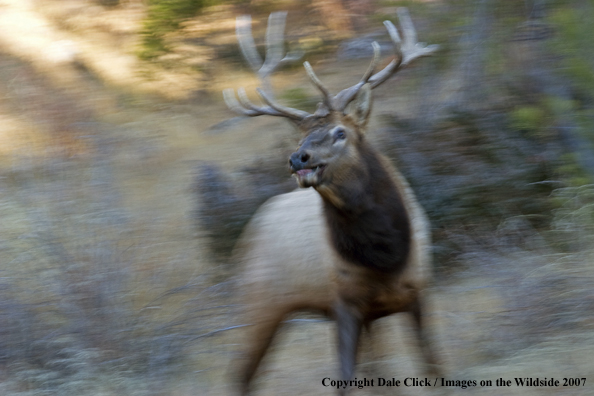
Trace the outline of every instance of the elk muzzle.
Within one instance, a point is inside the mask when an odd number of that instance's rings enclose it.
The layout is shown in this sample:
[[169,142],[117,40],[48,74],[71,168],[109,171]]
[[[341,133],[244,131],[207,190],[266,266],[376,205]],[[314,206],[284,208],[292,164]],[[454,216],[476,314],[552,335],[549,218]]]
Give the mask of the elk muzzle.
[[322,175],[326,166],[326,165],[314,159],[310,153],[305,150],[299,150],[290,156],[289,161],[290,170],[297,180],[300,187],[304,188],[311,187],[315,187],[320,184]]

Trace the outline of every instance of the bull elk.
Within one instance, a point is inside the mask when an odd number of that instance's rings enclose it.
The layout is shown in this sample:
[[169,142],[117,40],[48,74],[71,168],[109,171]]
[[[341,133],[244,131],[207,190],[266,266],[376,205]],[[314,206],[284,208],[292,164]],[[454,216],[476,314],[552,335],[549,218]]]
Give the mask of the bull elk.
[[237,33],[242,53],[264,82],[258,93],[265,104],[257,105],[250,101],[242,88],[238,90],[238,101],[232,88],[224,91],[224,98],[231,110],[246,116],[270,115],[288,118],[304,136],[289,159],[290,169],[301,189],[271,198],[257,212],[246,228],[235,252],[243,266],[241,285],[249,332],[249,344],[239,368],[240,394],[248,394],[250,382],[280,323],[294,311],[315,311],[335,319],[338,331],[338,347],[341,380],[353,379],[360,334],[372,321],[397,312],[408,312],[412,314],[424,357],[430,367],[434,367],[434,357],[425,338],[422,323],[422,293],[430,272],[430,242],[429,225],[423,210],[405,179],[366,139],[366,131],[371,109],[371,91],[415,59],[431,54],[437,47],[417,43],[415,30],[405,8],[398,11],[403,40],[391,21],[384,22],[392,41],[395,57],[386,67],[374,74],[380,55],[379,44],[373,43],[373,60],[360,81],[333,96],[317,77],[309,63],[304,63],[308,76],[324,97],[314,114],[283,106],[274,100],[266,77],[289,57],[283,58],[284,13],[275,13],[269,18],[266,61],[262,61],[254,46],[248,17],[238,18]]

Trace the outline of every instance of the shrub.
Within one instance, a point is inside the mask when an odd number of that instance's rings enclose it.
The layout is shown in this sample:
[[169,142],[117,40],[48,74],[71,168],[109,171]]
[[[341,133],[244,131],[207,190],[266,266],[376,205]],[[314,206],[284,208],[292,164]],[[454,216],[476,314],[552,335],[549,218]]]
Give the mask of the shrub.
[[207,0],[149,0],[147,15],[143,23],[142,36],[142,48],[138,54],[141,59],[149,60],[157,57],[165,53],[169,50],[164,37],[169,33],[180,28],[180,24],[185,20],[191,18],[200,12],[211,1]]

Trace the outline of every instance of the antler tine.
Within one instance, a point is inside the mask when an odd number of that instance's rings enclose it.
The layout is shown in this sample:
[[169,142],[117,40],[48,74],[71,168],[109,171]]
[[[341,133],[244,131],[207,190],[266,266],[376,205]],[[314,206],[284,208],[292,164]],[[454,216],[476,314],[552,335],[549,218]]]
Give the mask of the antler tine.
[[229,88],[223,90],[223,95],[225,102],[229,108],[233,111],[242,115],[249,116],[256,116],[260,114],[254,110],[244,108],[237,100],[234,89]]
[[310,115],[310,114],[304,111],[298,110],[275,104],[263,90],[258,88],[257,91],[268,106],[258,106],[251,102],[248,97],[244,88],[239,88],[237,94],[239,101],[237,99],[233,89],[225,89],[223,92],[224,99],[228,107],[239,114],[252,117],[262,115],[281,116],[296,120],[301,120]]
[[432,45],[426,46],[421,43],[417,43],[417,34],[407,9],[401,6],[397,11],[401,26],[404,39],[401,40],[397,30],[393,24],[389,21],[385,21],[384,23],[390,35],[394,48],[396,58],[387,65],[384,69],[372,76],[369,80],[372,88],[374,88],[381,84],[399,70],[413,61],[418,58],[429,55],[436,51],[439,47],[438,45]]
[[257,73],[263,64],[263,60],[256,49],[251,30],[251,17],[248,15],[244,15],[236,17],[236,34],[242,54],[253,70]]
[[402,66],[405,66],[415,59],[429,55],[436,51],[439,47],[438,45],[431,45],[427,46],[423,43],[417,43],[417,34],[407,9],[403,7],[401,7],[396,10],[398,15],[402,29],[404,40],[402,47],[403,58],[402,62]]
[[309,62],[305,61],[303,64],[309,77],[314,85],[319,89],[322,94],[323,98],[323,103],[330,111],[335,110],[335,105],[334,100],[328,89],[324,86],[315,73]]
[[283,58],[284,48],[284,31],[287,12],[275,12],[270,15],[268,22],[266,37],[266,57],[264,62],[256,49],[251,29],[251,17],[247,15],[238,17],[236,21],[236,33],[242,54],[259,78],[263,89],[258,89],[259,94],[267,105],[261,106],[251,103],[244,88],[239,88],[237,92],[238,100],[233,89],[225,89],[223,93],[225,101],[230,109],[242,115],[249,116],[269,115],[286,117],[295,120],[301,120],[310,115],[304,111],[290,108],[274,103],[271,85],[268,76],[282,63],[295,59],[295,54],[288,55]]
[[399,7],[396,11],[399,19],[403,34],[404,41],[403,46],[405,50],[416,45],[417,41],[417,34],[409,14],[407,8],[403,7]]
[[383,83],[399,70],[417,58],[429,55],[438,49],[437,45],[426,46],[417,42],[417,34],[411,19],[406,8],[399,8],[397,11],[403,33],[404,39],[401,39],[397,29],[391,21],[384,21],[384,24],[390,36],[394,48],[395,58],[385,67],[377,73],[372,75],[379,58],[379,46],[374,41],[374,59],[361,81],[355,85],[340,92],[334,99],[338,110],[343,111],[349,103],[353,100],[360,89],[365,83],[369,83],[372,89]]
[[279,113],[289,118],[297,120],[301,120],[305,118],[310,115],[309,113],[304,111],[283,106],[276,103],[272,100],[264,90],[257,88],[257,92],[265,103],[273,109]]
[[293,52],[284,56],[284,34],[287,12],[274,12],[269,15],[266,36],[266,57],[263,61],[256,48],[251,29],[251,17],[248,15],[237,17],[236,22],[236,32],[242,53],[252,69],[258,76],[263,87],[272,98],[274,95],[269,77],[280,65],[297,60],[303,55],[302,52]]
[[385,81],[398,69],[402,62],[403,56],[401,46],[401,41],[400,37],[396,28],[391,21],[384,21],[384,25],[388,31],[394,48],[395,58],[383,69],[379,72],[372,76],[369,80],[372,88],[374,88],[379,85]]
[[269,17],[266,37],[267,47],[267,54],[263,69],[271,73],[283,64],[299,60],[303,56],[304,52],[300,50],[293,51],[283,56],[284,50],[284,34],[287,14],[286,10],[281,12],[273,12]]
[[372,44],[374,55],[372,60],[367,70],[360,81],[360,82],[353,86],[345,89],[340,92],[335,96],[335,100],[337,109],[341,111],[345,109],[348,104],[354,99],[358,92],[364,84],[366,84],[373,73],[378,63],[380,58],[381,50],[379,45],[375,40]]
[[258,106],[254,104],[250,101],[244,88],[242,87],[237,90],[237,94],[240,102],[243,107],[249,110],[250,110],[261,113],[266,114],[265,109],[265,108]]
[[262,67],[261,72],[266,75],[274,71],[279,65],[283,58],[284,46],[284,31],[287,12],[274,12],[269,15],[268,24],[266,35],[266,59]]
[[370,77],[371,77],[379,61],[381,53],[381,49],[379,45],[376,41],[373,41],[372,44],[373,51],[374,53],[373,58],[361,81],[363,81],[367,82]]
[[255,105],[248,99],[244,89],[240,88],[238,91],[239,100],[238,102],[233,89],[227,89],[223,90],[224,99],[228,107],[239,114],[252,117],[262,115],[285,116],[274,109],[270,107],[260,106]]

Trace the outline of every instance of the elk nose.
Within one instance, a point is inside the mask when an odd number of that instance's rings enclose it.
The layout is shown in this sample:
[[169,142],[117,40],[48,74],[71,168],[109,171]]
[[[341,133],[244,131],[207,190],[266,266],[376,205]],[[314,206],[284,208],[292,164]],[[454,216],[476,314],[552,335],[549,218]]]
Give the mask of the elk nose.
[[290,156],[289,160],[289,164],[292,170],[296,171],[297,170],[303,169],[310,158],[310,155],[306,152],[295,152]]

